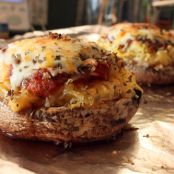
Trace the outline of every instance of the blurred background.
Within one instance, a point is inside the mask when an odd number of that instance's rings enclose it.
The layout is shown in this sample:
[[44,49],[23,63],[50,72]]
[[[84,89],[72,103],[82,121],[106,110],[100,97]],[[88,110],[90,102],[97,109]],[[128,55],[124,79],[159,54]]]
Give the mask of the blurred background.
[[69,27],[82,25],[95,24],[111,25],[116,23],[125,21],[132,22],[150,22],[158,25],[163,28],[169,29],[174,28],[174,0],[0,0],[0,38],[7,38],[12,36],[16,34],[20,34],[24,33],[28,31],[41,30],[46,30]]

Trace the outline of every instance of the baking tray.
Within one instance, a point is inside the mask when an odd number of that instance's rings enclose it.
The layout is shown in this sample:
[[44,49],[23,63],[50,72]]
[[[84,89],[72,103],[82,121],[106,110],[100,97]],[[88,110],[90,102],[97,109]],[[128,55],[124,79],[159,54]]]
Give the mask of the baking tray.
[[[59,145],[55,143],[21,140],[14,139],[13,137],[7,137],[0,133],[0,174],[70,174],[136,174],[140,173],[151,174],[163,174],[174,173],[174,86],[168,86],[166,87],[158,87],[144,88],[144,95],[138,111],[131,121],[129,125],[124,129],[120,135],[116,136],[115,140],[86,144],[73,144],[71,149],[66,149],[63,145]],[[73,27],[73,33],[85,33],[84,35],[89,33],[98,31],[95,26],[86,26],[82,27],[77,27],[78,31]],[[66,29],[66,31],[72,31],[72,29]]]

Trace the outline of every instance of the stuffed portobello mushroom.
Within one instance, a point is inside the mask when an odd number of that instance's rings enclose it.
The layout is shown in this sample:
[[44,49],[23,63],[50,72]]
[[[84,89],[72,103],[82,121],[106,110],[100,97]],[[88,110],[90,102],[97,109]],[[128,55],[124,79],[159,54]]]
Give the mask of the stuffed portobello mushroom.
[[148,85],[150,84],[159,85],[165,85],[174,83],[174,36],[171,32],[163,30],[154,25],[145,23],[123,23],[114,25],[110,28],[108,33],[102,35],[101,39],[99,39],[98,44],[102,47],[106,49],[114,52],[118,54],[122,58],[126,61],[128,68],[133,71],[136,75],[137,81],[140,83]]
[[121,129],[131,118],[137,111],[142,92],[141,88],[136,83],[134,75],[124,68],[124,62],[113,53],[108,52],[102,49],[94,43],[68,37],[70,36],[52,33],[46,36],[17,41],[9,44],[7,48],[1,49],[0,54],[0,111],[0,129],[4,132],[9,133],[19,138],[32,139],[51,141],[74,142],[86,142],[106,139],[111,137],[121,130]]

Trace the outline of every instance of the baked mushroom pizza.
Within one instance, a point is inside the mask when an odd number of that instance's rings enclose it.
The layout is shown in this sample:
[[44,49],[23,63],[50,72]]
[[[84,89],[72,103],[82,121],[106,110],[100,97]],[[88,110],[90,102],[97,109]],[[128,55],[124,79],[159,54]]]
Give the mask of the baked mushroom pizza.
[[75,142],[82,142],[100,140],[108,138],[114,135],[126,124],[135,113],[138,107],[142,92],[140,88],[136,83],[134,76],[124,68],[124,63],[114,53],[112,54],[101,49],[94,43],[90,43],[80,40],[71,38],[65,35],[51,33],[47,36],[40,37],[18,41],[9,44],[7,48],[1,50],[0,55],[0,96],[1,100],[0,105],[0,129],[17,137],[52,141]]
[[155,84],[159,85],[168,84],[174,83],[174,35],[167,31],[162,30],[156,26],[151,24],[141,23],[121,23],[123,24],[118,24],[110,28],[110,31],[102,37],[99,41],[99,45],[109,50],[117,53],[120,57],[124,58],[129,68],[135,72],[138,82],[145,84]]

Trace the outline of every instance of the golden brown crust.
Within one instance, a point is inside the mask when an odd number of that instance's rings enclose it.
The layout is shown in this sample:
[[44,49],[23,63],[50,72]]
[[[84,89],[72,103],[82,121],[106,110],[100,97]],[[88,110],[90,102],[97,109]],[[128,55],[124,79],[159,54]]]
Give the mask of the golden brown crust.
[[92,108],[80,108],[71,110],[64,107],[47,108],[49,109],[44,108],[30,112],[20,113],[15,113],[10,110],[2,101],[0,104],[0,112],[1,110],[0,119],[0,128],[3,132],[14,135],[15,137],[29,139],[34,139],[50,141],[76,142],[86,142],[91,141],[102,140],[113,136],[120,131],[123,126],[130,120],[135,113],[138,108],[141,92],[136,90],[136,95],[129,98],[123,98],[119,100],[114,100],[105,102],[98,105]]

